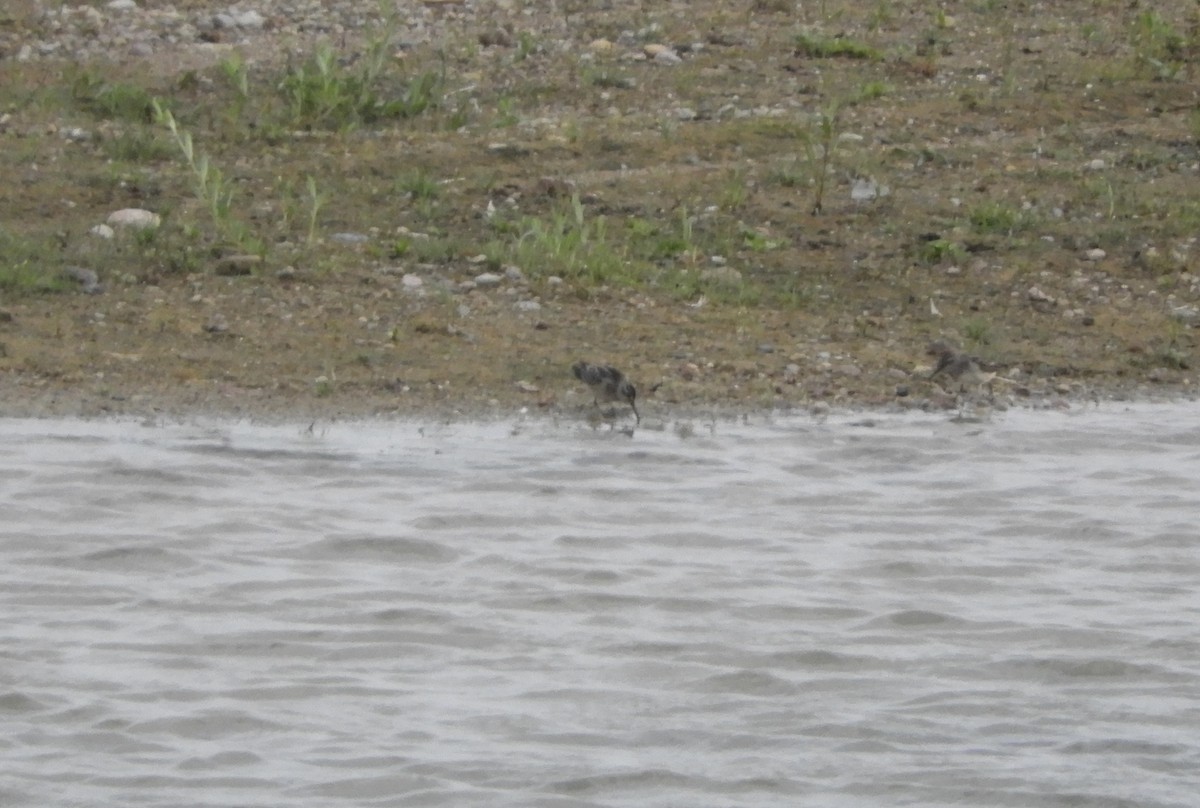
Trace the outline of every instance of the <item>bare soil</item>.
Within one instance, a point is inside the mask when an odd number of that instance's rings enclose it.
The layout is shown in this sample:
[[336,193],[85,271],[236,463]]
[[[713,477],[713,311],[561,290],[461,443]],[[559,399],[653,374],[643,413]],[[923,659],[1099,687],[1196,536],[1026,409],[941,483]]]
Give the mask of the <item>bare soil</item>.
[[[650,417],[802,407],[953,407],[956,396],[927,380],[929,341],[947,337],[997,371],[999,401],[1043,403],[1113,397],[1192,394],[1200,290],[1196,267],[1200,226],[1200,38],[1196,3],[1059,2],[867,3],[702,2],[651,4],[617,1],[569,6],[424,4],[426,40],[393,44],[384,86],[398,92],[424,70],[440,77],[439,103],[404,119],[287,125],[276,88],[324,40],[352,72],[379,28],[302,32],[279,20],[246,37],[216,33],[138,58],[17,60],[20,42],[49,30],[37,3],[18,4],[0,24],[0,413],[8,415],[217,414],[276,419],[534,411],[580,416],[592,402],[568,372],[575,359],[616,364],[639,386],[641,410]],[[241,224],[240,236],[213,217],[166,126],[116,103],[134,89],[162,99],[234,191],[227,220]],[[127,206],[163,214],[159,230],[100,239],[88,230]],[[250,96],[239,100],[218,64],[238,52],[249,66]],[[71,266],[95,271],[104,289],[92,295],[63,273]],[[821,42],[862,45],[858,54],[819,51]],[[673,48],[679,63],[653,57],[657,44]]]

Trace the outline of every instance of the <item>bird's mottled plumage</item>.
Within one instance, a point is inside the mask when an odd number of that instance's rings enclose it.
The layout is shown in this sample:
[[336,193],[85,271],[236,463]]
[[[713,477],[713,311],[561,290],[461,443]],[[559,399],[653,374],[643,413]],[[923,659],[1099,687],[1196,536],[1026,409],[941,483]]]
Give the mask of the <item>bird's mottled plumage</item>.
[[945,340],[936,340],[928,346],[926,354],[938,357],[937,364],[929,376],[930,380],[942,373],[964,386],[968,385],[981,386],[989,383],[996,376],[982,371],[976,358],[958,351]]
[[593,393],[596,406],[603,402],[622,402],[630,405],[637,422],[640,423],[640,415],[635,406],[636,388],[621,372],[612,366],[595,364],[579,361],[572,365],[572,371],[575,377],[587,385]]

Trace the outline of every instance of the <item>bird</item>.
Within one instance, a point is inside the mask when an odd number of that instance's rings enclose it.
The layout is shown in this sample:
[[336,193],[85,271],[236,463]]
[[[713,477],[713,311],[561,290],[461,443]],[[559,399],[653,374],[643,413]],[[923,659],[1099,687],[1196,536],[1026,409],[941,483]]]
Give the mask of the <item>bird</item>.
[[595,406],[599,406],[601,402],[624,402],[630,405],[637,423],[640,424],[640,415],[635,407],[636,389],[623,373],[612,366],[592,364],[584,361],[577,361],[571,367],[574,376],[588,386],[593,393]]
[[928,378],[932,379],[942,373],[959,382],[960,390],[973,385],[977,390],[985,385],[991,390],[991,383],[996,377],[996,373],[986,373],[981,370],[977,359],[965,353],[961,353],[944,340],[937,340],[929,344],[926,354],[938,357],[938,362]]

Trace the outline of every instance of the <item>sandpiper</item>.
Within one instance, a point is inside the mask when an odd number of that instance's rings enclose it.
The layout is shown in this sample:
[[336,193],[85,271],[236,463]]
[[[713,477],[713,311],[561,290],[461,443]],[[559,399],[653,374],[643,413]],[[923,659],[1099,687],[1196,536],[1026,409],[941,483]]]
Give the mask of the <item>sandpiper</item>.
[[982,371],[976,359],[968,354],[957,351],[954,347],[944,340],[937,340],[929,344],[926,354],[938,357],[938,362],[928,378],[932,379],[942,373],[959,382],[960,391],[969,386],[974,386],[977,390],[986,384],[991,392],[991,381],[996,378],[996,373],[986,373]]
[[635,406],[636,389],[620,371],[611,366],[594,364],[578,361],[572,365],[572,371],[575,377],[586,384],[593,391],[595,405],[599,406],[601,402],[624,402],[631,406],[636,422],[640,424],[640,415]]

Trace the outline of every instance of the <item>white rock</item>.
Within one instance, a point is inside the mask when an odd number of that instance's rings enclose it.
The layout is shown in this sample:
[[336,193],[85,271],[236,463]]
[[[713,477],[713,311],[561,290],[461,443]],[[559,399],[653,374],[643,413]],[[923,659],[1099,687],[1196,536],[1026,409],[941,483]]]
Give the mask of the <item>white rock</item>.
[[114,237],[115,233],[112,227],[106,224],[99,224],[89,229],[90,234],[99,238],[110,240]]
[[265,23],[265,19],[257,10],[248,10],[248,11],[232,14],[233,20],[237,27],[248,29],[262,29]]
[[106,8],[113,11],[128,11],[137,9],[137,3],[133,0],[111,0],[106,4]]
[[1106,169],[1106,162],[1102,159],[1098,158],[1092,160],[1086,164],[1086,169],[1093,171],[1100,171]]
[[515,303],[515,308],[520,311],[530,312],[534,311],[538,311],[542,308],[540,302],[533,300],[523,300]]
[[502,279],[500,275],[493,273],[482,273],[474,278],[474,283],[480,287],[490,287],[499,285]]
[[135,208],[128,208],[115,211],[108,216],[107,224],[114,228],[127,228],[139,230],[157,228],[162,220],[160,216],[148,210]]
[[420,276],[410,273],[406,273],[401,280],[402,286],[408,289],[415,289],[423,286],[423,281]]

